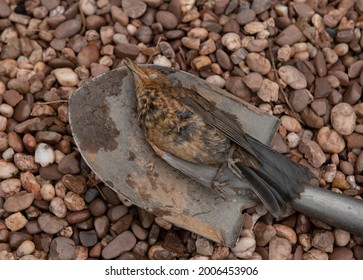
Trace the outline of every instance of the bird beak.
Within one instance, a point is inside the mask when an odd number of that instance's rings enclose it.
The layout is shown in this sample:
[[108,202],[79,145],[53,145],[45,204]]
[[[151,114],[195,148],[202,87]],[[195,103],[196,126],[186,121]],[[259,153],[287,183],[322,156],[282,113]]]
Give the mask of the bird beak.
[[148,79],[148,77],[140,67],[129,58],[126,58],[126,60],[125,65],[135,74],[140,77],[144,81]]

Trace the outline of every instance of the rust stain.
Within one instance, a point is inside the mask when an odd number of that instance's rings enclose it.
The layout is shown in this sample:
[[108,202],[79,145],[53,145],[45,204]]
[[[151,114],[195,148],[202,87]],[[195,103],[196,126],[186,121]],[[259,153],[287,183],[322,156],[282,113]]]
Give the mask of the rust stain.
[[[146,200],[148,205],[158,206],[159,211],[171,211],[175,213],[184,213],[188,208],[186,201],[188,195],[186,192],[186,188],[181,187],[177,188],[174,186],[180,186],[181,182],[168,172],[164,172],[162,178],[155,172],[146,172],[142,175],[135,172],[128,175],[125,180],[126,184],[138,194],[142,200]],[[140,167],[142,171],[142,166],[145,168],[144,164]],[[153,208],[153,212],[157,211]]]
[[127,160],[130,161],[134,161],[136,158],[135,154],[131,151],[129,151],[129,155]]
[[97,83],[97,87],[94,87],[95,80],[92,80],[79,89],[83,94],[76,93],[70,98],[71,121],[72,130],[77,138],[81,151],[95,152],[95,153],[101,149],[108,151],[113,151],[118,148],[118,143],[116,140],[120,133],[117,128],[115,123],[110,116],[110,105],[107,101],[107,97],[117,95],[118,91],[113,89],[113,87],[118,86],[117,83],[112,84],[106,83]]

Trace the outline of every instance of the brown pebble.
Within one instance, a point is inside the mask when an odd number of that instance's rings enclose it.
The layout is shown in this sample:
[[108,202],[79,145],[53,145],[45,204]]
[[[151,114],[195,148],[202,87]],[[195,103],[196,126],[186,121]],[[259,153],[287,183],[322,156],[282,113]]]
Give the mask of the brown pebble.
[[326,114],[327,113],[329,104],[327,99],[323,98],[318,98],[312,101],[314,102],[311,103],[311,107],[314,112],[319,116],[322,116]]
[[329,253],[333,252],[334,236],[332,232],[328,231],[321,231],[323,232],[318,232],[315,234],[314,235],[312,241],[312,246],[318,249]]
[[87,209],[86,209],[79,211],[75,211],[68,213],[66,217],[66,221],[70,224],[73,224],[80,223],[87,220],[91,217],[91,214],[89,210]]
[[54,35],[57,39],[69,38],[70,37],[77,33],[81,30],[81,26],[82,26],[80,21],[75,19],[71,19],[67,21],[66,21],[58,26],[55,30]]
[[141,226],[140,222],[138,221],[133,221],[131,225],[131,229],[135,236],[140,240],[145,240],[148,236],[149,232]]
[[236,19],[239,24],[243,26],[244,25],[248,23],[253,21],[255,19],[256,15],[256,14],[253,10],[249,9],[243,9],[245,10],[241,10],[237,15],[237,17]]
[[149,246],[147,242],[143,241],[138,241],[132,250],[132,252],[136,254],[141,257],[145,257],[147,254],[147,253]]
[[90,211],[93,216],[98,217],[106,213],[107,209],[107,205],[103,199],[97,198],[95,200],[90,203],[89,208]]
[[313,248],[304,254],[303,255],[302,259],[305,260],[328,260],[328,254],[318,249]]
[[[138,208],[138,213],[141,224],[144,228],[150,228],[150,226],[152,226],[155,219],[155,216],[152,214],[141,208]],[[126,211],[122,209],[122,212]],[[111,217],[110,218],[111,220]]]
[[361,98],[362,92],[362,87],[357,80],[355,83],[354,81],[345,93],[344,93],[343,97],[343,101],[349,103],[347,104],[353,105],[357,103]]
[[332,91],[328,98],[330,104],[333,106],[341,102],[342,102],[343,98],[342,94],[338,91],[336,90],[332,90]]
[[329,255],[329,259],[332,260],[352,260],[353,258],[353,253],[351,249],[346,247],[335,247],[332,253]]
[[303,38],[303,34],[301,32],[296,26],[292,24],[285,28],[276,38],[276,43],[281,46],[285,45],[289,45],[291,46],[296,43],[297,43]]
[[29,234],[24,232],[10,232],[9,235],[9,241],[8,239],[9,245],[13,248],[18,248],[20,244],[27,240],[31,240],[33,239],[32,235]]
[[25,172],[20,174],[20,179],[22,186],[27,192],[31,192],[34,193],[36,201],[41,199],[40,186],[35,177],[31,172],[27,171]]
[[53,235],[45,233],[41,233],[39,234],[35,234],[33,239],[36,249],[46,252],[49,252],[50,243],[51,243],[53,239]]
[[78,157],[78,153],[72,153],[63,157],[61,161],[59,162],[58,167],[58,171],[63,174],[78,174],[80,171]]
[[351,149],[354,148],[363,148],[363,134],[353,133],[352,134],[345,136],[344,137],[347,143],[347,147]]
[[353,248],[354,256],[357,260],[363,260],[363,246],[355,245]]
[[52,241],[50,245],[49,255],[49,259],[54,260],[70,260],[74,258],[76,249],[74,241],[72,239],[64,237],[57,237],[52,240]]
[[256,239],[256,245],[259,246],[266,246],[270,241],[276,234],[276,231],[273,226],[265,224],[266,223],[261,222],[257,222],[254,227],[254,231]]
[[87,45],[81,49],[77,56],[77,60],[79,65],[82,65],[88,68],[89,68],[91,64],[98,61],[99,57],[99,49],[94,45]]
[[78,194],[75,193],[71,191],[68,191],[64,197],[64,201],[66,206],[68,210],[73,211],[80,211],[84,209],[85,207],[85,203],[83,197],[82,197]]
[[291,243],[287,240],[287,239],[275,236],[276,237],[273,237],[269,244],[269,259],[272,260],[279,260],[284,259],[284,260],[288,259],[291,253],[292,249]]
[[50,234],[54,234],[59,232],[62,229],[68,225],[66,221],[55,216],[51,214],[47,213],[42,213],[38,218],[39,227],[45,232]]
[[38,222],[35,220],[31,221],[28,221],[26,225],[25,226],[26,231],[30,234],[34,235],[35,234],[41,233],[42,231],[42,230],[39,226]]
[[114,52],[116,57],[120,58],[124,58],[128,57],[131,59],[135,59],[139,53],[140,52],[138,47],[135,45],[127,43],[120,43],[115,47]]
[[170,251],[166,249],[162,246],[158,244],[151,247],[150,248],[148,252],[148,255],[149,259],[154,260],[168,260],[172,259],[173,255]]
[[244,83],[242,77],[232,76],[226,80],[225,86],[228,91],[237,96],[248,102],[250,101],[251,97],[251,92]]
[[304,215],[300,214],[297,217],[297,222],[296,227],[295,229],[297,234],[299,234],[308,233],[310,229],[310,222],[308,218]]
[[98,258],[101,254],[102,246],[100,242],[97,242],[96,245],[93,246],[89,251],[89,256],[94,258]]
[[88,30],[99,30],[100,28],[101,27],[107,24],[107,23],[104,17],[97,15],[91,15],[87,17],[86,18],[86,26]]
[[304,154],[305,157],[308,161],[313,167],[318,168],[326,161],[326,158],[324,153],[321,148],[315,141],[309,140],[304,140],[300,142],[299,147],[299,151]]
[[3,207],[5,211],[10,212],[16,212],[24,210],[28,208],[32,203],[34,199],[34,193],[21,192],[17,194],[6,199],[6,200]]
[[81,175],[75,175],[67,174],[62,177],[62,182],[66,188],[73,192],[78,194],[82,194],[86,191],[87,187],[85,178]]
[[129,214],[122,217],[116,222],[111,226],[110,231],[115,235],[119,234],[129,229],[131,225],[133,218],[130,214]]
[[301,112],[301,116],[306,125],[313,128],[320,128],[324,126],[324,122],[322,118],[315,113],[311,108],[307,107]]
[[125,231],[118,235],[102,250],[102,257],[105,259],[111,259],[116,257],[126,252],[131,250],[135,245],[136,243],[136,239],[134,235],[129,231]]
[[328,96],[332,91],[332,89],[328,80],[326,77],[320,78],[321,77],[317,77],[315,81],[315,87],[314,96],[317,98],[328,97]]
[[301,90],[295,90],[290,92],[289,99],[290,102],[292,106],[295,110],[296,112],[300,112],[304,110],[306,108],[310,101],[310,95],[308,90],[304,89],[299,89]]
[[229,71],[232,70],[233,66],[233,65],[228,55],[222,50],[220,49],[216,51],[216,56],[218,64],[224,69]]
[[135,34],[135,37],[140,41],[146,44],[151,42],[153,38],[153,33],[151,28],[147,26],[142,26],[140,27],[139,27]]
[[261,75],[265,75],[269,72],[271,68],[271,64],[269,60],[260,55],[256,53],[248,53],[246,57],[246,63],[249,68],[253,71],[260,73]]
[[22,99],[23,101],[23,95],[19,94],[20,93],[15,90],[6,90],[2,96],[3,100],[8,104],[13,107],[15,107]]
[[28,102],[24,100],[21,100],[16,106],[14,110],[13,118],[18,122],[20,122],[24,121],[29,117],[31,110],[31,108]]
[[177,27],[178,21],[174,14],[170,13],[172,12],[164,11],[158,11],[156,14],[156,21],[160,23],[165,29],[169,30],[174,29]]
[[38,172],[40,166],[35,161],[34,156],[21,153],[16,153],[14,156],[14,162],[18,168],[22,171],[28,171],[34,173]]
[[354,168],[352,164],[350,162],[346,161],[341,161],[339,165],[340,170],[346,175],[353,175],[354,173]]
[[39,173],[42,178],[46,180],[60,180],[63,176],[63,174],[58,171],[58,165],[54,163],[45,167],[40,167],[39,169]]
[[18,133],[14,132],[15,131],[10,131],[8,134],[8,144],[15,152],[19,153],[23,152],[24,147],[23,144],[23,143]]
[[319,77],[325,77],[327,74],[327,68],[325,60],[324,55],[321,51],[318,51],[318,52],[314,59],[314,62],[317,73]]
[[109,227],[109,223],[110,223],[108,218],[106,217],[108,216],[102,215],[104,216],[97,217],[94,221],[94,227],[96,231],[97,236],[100,238],[101,238],[105,237],[108,231]]
[[126,0],[122,1],[122,7],[125,13],[130,17],[135,19],[143,15],[145,12],[147,8],[147,6],[145,2],[140,0]]
[[342,152],[345,147],[345,143],[343,137],[333,129],[330,128],[325,126],[321,128],[318,132],[317,137],[317,141],[320,146],[324,152],[334,153],[338,153]]
[[98,239],[95,230],[90,230],[88,231],[80,231],[79,234],[80,241],[82,245],[86,247],[90,247],[94,246],[97,243]]

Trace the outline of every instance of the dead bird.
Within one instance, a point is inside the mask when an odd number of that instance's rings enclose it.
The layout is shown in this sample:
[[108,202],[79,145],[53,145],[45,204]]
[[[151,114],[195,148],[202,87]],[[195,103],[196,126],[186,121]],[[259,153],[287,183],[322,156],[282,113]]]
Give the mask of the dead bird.
[[304,167],[292,161],[245,133],[240,125],[233,116],[220,110],[211,102],[199,95],[196,91],[186,88],[172,85],[165,75],[153,68],[141,68],[128,58],[125,65],[131,70],[135,82],[136,104],[137,114],[140,125],[144,131],[146,139],[158,154],[163,151],[187,162],[192,163],[219,166],[219,170],[211,184],[222,197],[226,198],[226,194],[223,189],[229,183],[219,181],[220,174],[228,167],[234,175],[241,179],[247,179],[253,190],[275,218],[281,216],[290,200],[298,197],[303,190],[303,185],[312,178],[312,174]]

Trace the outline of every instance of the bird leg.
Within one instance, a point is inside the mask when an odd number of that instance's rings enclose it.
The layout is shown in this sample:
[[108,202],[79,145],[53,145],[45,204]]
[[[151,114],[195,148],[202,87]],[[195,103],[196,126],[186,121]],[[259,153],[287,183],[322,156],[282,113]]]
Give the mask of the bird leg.
[[240,160],[239,159],[235,159],[229,158],[228,161],[228,167],[233,174],[238,178],[243,181],[244,179],[245,181],[245,179],[239,168],[237,167],[236,163],[240,162]]
[[228,185],[228,180],[223,181],[219,179],[223,174],[227,166],[230,168],[229,165],[230,160],[234,161],[233,160],[232,157],[235,149],[235,145],[233,143],[228,154],[227,160],[220,165],[216,174],[213,179],[212,184],[212,188],[225,200],[227,200],[227,194],[225,190],[222,189]]

